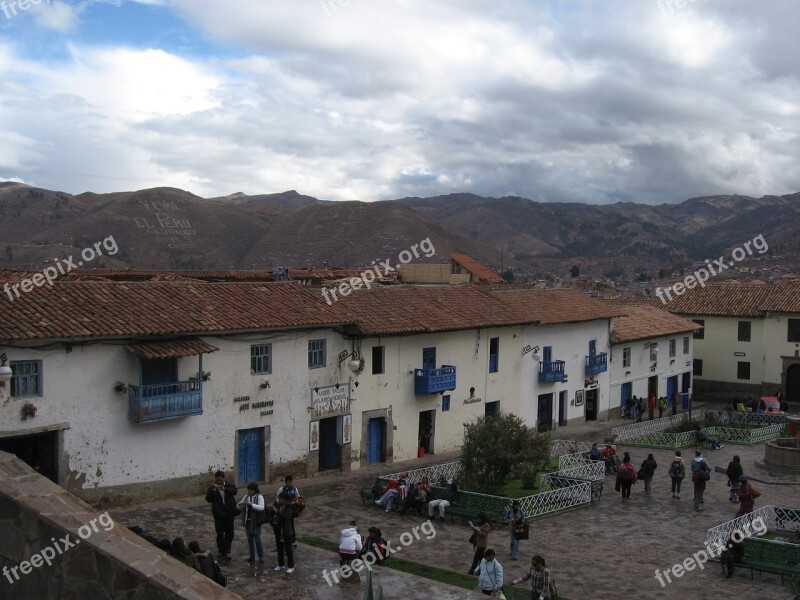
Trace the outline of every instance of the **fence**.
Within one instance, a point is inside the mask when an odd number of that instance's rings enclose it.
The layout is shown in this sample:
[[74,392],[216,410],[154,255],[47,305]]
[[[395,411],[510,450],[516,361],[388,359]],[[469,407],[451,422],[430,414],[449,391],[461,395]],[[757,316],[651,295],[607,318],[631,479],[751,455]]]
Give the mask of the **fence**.
[[742,532],[746,526],[750,526],[753,520],[761,517],[769,529],[791,529],[800,525],[800,509],[768,505],[757,509],[752,512],[709,529],[707,533],[707,544],[718,543],[725,544],[734,531]]
[[715,412],[698,409],[690,413],[686,412],[671,416],[612,428],[612,437],[616,443],[626,442],[652,433],[658,433],[677,426],[689,420],[699,421],[703,419],[707,412]]
[[[412,482],[416,483],[421,481],[425,476],[432,484],[443,484],[450,480],[458,480],[462,471],[460,460],[455,462],[445,463],[438,465],[405,471],[402,472],[407,474],[407,479]],[[390,474],[381,475],[380,479],[389,481],[393,479],[400,479],[400,472]]]
[[590,451],[592,446],[590,443],[570,440],[559,440],[551,440],[551,458],[562,456],[568,454],[572,454]]

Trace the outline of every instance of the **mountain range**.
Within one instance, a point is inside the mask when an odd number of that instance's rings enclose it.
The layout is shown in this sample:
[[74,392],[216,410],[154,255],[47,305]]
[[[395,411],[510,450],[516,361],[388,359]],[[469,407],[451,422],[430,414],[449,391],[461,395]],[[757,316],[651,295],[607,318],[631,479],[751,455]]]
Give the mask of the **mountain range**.
[[796,253],[800,247],[800,193],[756,198],[735,195],[698,197],[677,204],[649,205],[630,203],[591,205],[576,203],[541,203],[518,197],[488,198],[464,193],[426,198],[406,198],[376,202],[329,202],[290,191],[275,194],[247,195],[241,193],[206,199],[176,188],[156,188],[130,192],[69,194],[10,182],[0,183],[0,268],[40,268],[42,262],[75,254],[112,235],[119,249],[113,256],[98,257],[84,267],[164,269],[269,269],[279,266],[359,267],[375,260],[395,259],[399,253],[429,238],[437,251],[435,257],[414,259],[424,262],[445,262],[451,252],[465,253],[496,269],[509,268],[528,274],[560,273],[578,262],[583,273],[614,275],[649,269],[675,268],[720,255],[762,234],[772,252]]

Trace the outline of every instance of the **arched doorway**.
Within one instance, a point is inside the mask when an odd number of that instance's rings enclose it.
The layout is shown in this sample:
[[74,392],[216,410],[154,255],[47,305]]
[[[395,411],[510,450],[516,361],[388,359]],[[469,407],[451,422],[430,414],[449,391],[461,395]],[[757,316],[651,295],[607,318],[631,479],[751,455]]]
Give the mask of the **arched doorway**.
[[800,364],[794,364],[787,369],[786,376],[786,400],[790,405],[790,410],[797,410],[797,403],[800,403]]

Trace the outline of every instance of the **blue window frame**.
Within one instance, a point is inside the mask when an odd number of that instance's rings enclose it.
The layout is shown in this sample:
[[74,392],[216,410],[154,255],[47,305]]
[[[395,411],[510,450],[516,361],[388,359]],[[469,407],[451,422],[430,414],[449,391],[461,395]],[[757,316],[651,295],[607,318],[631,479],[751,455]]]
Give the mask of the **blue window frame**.
[[251,374],[271,374],[272,370],[272,347],[271,343],[265,344],[251,345]]
[[450,395],[443,395],[442,400],[442,412],[445,412],[450,410]]
[[322,339],[317,340],[310,340],[308,343],[308,367],[312,369],[317,368],[325,367],[326,359],[326,340]]
[[498,362],[499,360],[499,337],[490,338],[489,347],[489,372],[492,373],[498,372],[499,366]]
[[552,347],[550,346],[544,346],[542,350],[542,361],[545,362],[552,362]]
[[42,374],[41,361],[12,361],[10,364],[12,370],[11,387],[11,397],[33,397],[42,395]]

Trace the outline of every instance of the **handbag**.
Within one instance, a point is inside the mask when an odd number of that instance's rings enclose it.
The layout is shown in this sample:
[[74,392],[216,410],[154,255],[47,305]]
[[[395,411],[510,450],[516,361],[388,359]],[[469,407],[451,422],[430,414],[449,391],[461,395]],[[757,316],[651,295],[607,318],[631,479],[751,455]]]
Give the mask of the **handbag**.
[[495,590],[492,595],[497,598],[501,599],[502,600],[506,600],[506,597],[502,589],[498,590]]
[[522,522],[515,527],[514,534],[515,539],[520,540],[529,540],[529,526],[527,522]]
[[253,511],[253,520],[256,526],[259,527],[266,524],[271,524],[271,519],[265,506],[265,510],[261,511]]

